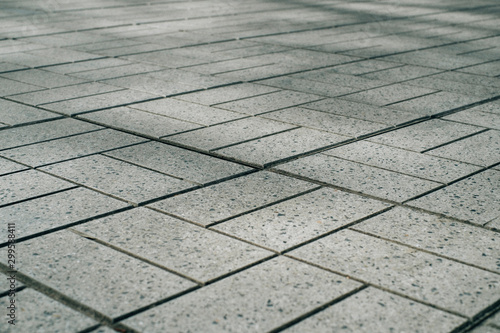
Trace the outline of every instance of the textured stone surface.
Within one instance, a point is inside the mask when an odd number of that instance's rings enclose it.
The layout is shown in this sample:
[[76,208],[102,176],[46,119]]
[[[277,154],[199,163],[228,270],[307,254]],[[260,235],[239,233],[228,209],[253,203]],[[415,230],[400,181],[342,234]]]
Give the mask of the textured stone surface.
[[291,76],[286,76],[260,81],[257,83],[278,88],[293,90],[322,96],[335,97],[340,96],[358,91],[359,89],[352,87],[341,86],[322,82],[312,81]]
[[500,130],[500,114],[494,114],[478,111],[481,109],[477,107],[458,112],[453,114],[445,117],[443,119],[451,120],[463,123],[470,124],[493,129]]
[[0,158],[0,176],[18,171],[24,170],[28,168],[27,167],[17,163],[8,160],[3,158]]
[[349,95],[341,98],[345,99],[375,105],[381,106],[424,95],[435,92],[435,90],[413,87],[401,84],[395,84],[373,89]]
[[206,105],[212,105],[249,97],[264,94],[280,90],[275,88],[253,84],[245,83],[230,86],[207,90],[208,91],[197,92],[180,96],[178,98],[183,100]]
[[78,84],[86,82],[84,80],[73,77],[52,73],[48,71],[35,69],[30,70],[13,72],[9,73],[5,73],[0,76],[29,84],[32,84],[47,88],[54,88]]
[[[133,328],[143,331],[193,331],[214,332],[227,331],[231,332],[254,331],[268,331],[322,305],[327,302],[355,289],[361,285],[358,283],[308,265],[285,258],[277,258],[256,266],[237,275],[230,277],[158,307],[127,319],[123,322]],[[232,290],[237,290],[239,297],[235,298]]]
[[61,116],[47,111],[41,110],[25,105],[5,100],[0,100],[0,122],[4,123],[8,125],[17,125],[39,121],[44,120],[53,119]]

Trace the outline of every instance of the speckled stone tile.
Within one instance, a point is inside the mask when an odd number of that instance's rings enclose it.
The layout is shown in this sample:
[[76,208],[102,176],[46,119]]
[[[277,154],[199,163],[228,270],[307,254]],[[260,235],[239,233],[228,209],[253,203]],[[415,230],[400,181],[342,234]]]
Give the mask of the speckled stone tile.
[[25,105],[1,99],[0,100],[0,122],[9,125],[18,125],[44,120],[59,118],[61,117],[60,115],[46,111],[38,109]]
[[33,84],[39,86],[47,88],[54,88],[71,85],[83,83],[86,81],[81,79],[64,75],[53,73],[49,71],[36,69],[30,69],[30,70],[10,72],[11,73],[5,73],[1,75],[2,77],[18,81],[29,84]]
[[451,92],[451,93],[465,95],[464,97],[469,96],[476,96],[480,98],[485,99],[495,96],[499,94],[498,87],[490,87],[482,85],[474,84],[469,84],[461,82],[453,81],[442,80],[438,79],[433,76],[428,77],[420,78],[405,82],[405,84],[412,85],[420,87],[429,88],[442,91]]
[[419,332],[423,333],[450,332],[465,322],[466,319],[384,291],[373,288],[367,288],[328,308],[314,315],[283,331],[287,333],[312,332],[322,333],[331,332],[361,333],[382,332]]
[[460,219],[466,220],[479,225],[483,225],[500,215],[500,196],[498,184],[500,184],[500,172],[493,170],[487,170],[420,198],[408,203],[409,205],[425,209]]
[[74,187],[75,185],[65,181],[43,173],[35,170],[28,170],[26,171],[18,172],[0,177],[0,205],[5,205],[47,194]]
[[350,144],[328,150],[323,153],[328,155],[394,171],[409,175],[443,183],[447,183],[467,175],[480,169],[480,167],[468,164],[430,156],[406,150],[364,141],[359,141]]
[[279,90],[280,89],[254,84],[244,83],[209,90],[178,96],[177,98],[182,100],[205,105],[212,105],[249,97],[265,94]]
[[97,123],[132,132],[156,138],[160,137],[184,132],[202,127],[201,125],[170,118],[126,107],[120,107],[111,109],[84,114],[78,117],[93,121]]
[[[14,299],[17,307],[15,325],[8,324],[9,316],[4,320],[0,321],[0,330],[5,333],[24,332],[52,332],[56,333],[77,332],[89,326],[98,324],[94,320],[50,298],[39,292],[32,289],[26,289],[17,293]],[[2,309],[6,309],[10,304],[10,300],[8,297],[0,298],[0,305]]]
[[458,71],[474,74],[490,76],[495,77],[499,75],[500,75],[500,61],[496,60],[498,61],[489,62],[468,67],[458,69]]
[[150,142],[104,153],[107,155],[151,169],[155,170],[183,179],[202,184],[206,184],[218,180],[244,173],[252,170],[251,168],[203,154],[195,152],[158,142]]
[[500,288],[497,274],[485,271],[466,265],[390,242],[349,230],[343,230],[290,252],[291,256],[303,259],[340,273],[348,275],[428,303],[472,317],[496,301],[500,295]]
[[379,135],[368,139],[368,141],[384,144],[391,146],[420,152],[429,149],[483,130],[483,128],[469,125],[434,119]]
[[302,105],[303,108],[306,108],[354,118],[365,120],[371,122],[384,123],[382,124],[395,125],[404,123],[423,117],[420,115],[416,115],[408,112],[381,107],[339,99],[327,99]]
[[102,192],[134,203],[141,203],[153,199],[178,192],[190,188],[196,187],[198,185],[182,180],[178,179],[150,170],[108,157],[100,155],[95,155],[56,164],[42,168],[46,171],[72,181],[92,188]]
[[479,107],[476,107],[452,114],[443,118],[443,119],[455,121],[468,124],[475,125],[487,128],[493,129],[500,130],[500,113],[498,114],[483,112],[479,111]]
[[6,96],[25,93],[42,90],[45,88],[34,85],[27,84],[20,82],[4,78],[0,78],[0,97]]
[[215,151],[216,153],[236,160],[250,163],[255,165],[264,166],[274,163],[305,153],[351,139],[347,137],[306,128],[299,128],[258,139]]
[[268,207],[236,218],[212,227],[217,230],[280,252],[316,237],[389,207],[388,204],[345,192],[328,188],[324,188]]
[[483,324],[479,326],[470,331],[470,333],[500,333],[500,328],[495,327],[488,325]]
[[22,165],[3,158],[0,158],[0,176],[18,171],[25,170],[29,168],[27,167]]
[[298,105],[313,101],[322,99],[323,97],[315,95],[289,91],[280,91],[272,93],[254,97],[247,98],[236,101],[221,104],[217,104],[217,107],[246,114],[254,115]]
[[382,61],[378,60],[371,59],[369,60],[365,60],[336,66],[331,69],[334,72],[353,75],[361,75],[367,73],[376,71],[380,71],[396,67],[401,67],[401,65],[395,63]]
[[[113,64],[109,64],[104,68],[90,68],[89,70],[79,71],[83,68],[75,67],[70,69],[73,73],[70,75],[80,78],[96,81],[128,76],[141,73],[146,73],[150,72],[164,69],[164,67],[156,66],[145,64],[137,63],[131,64],[122,60],[124,62],[119,64],[119,66],[108,66]],[[96,67],[100,65],[94,64],[93,67]]]
[[[153,262],[169,269],[190,277],[199,281],[208,281],[262,259],[273,254],[273,253],[220,234],[145,208],[136,209],[80,225],[74,228],[79,231]],[[136,237],[139,233],[140,237]]]
[[282,170],[305,177],[366,194],[398,202],[402,202],[439,186],[441,185],[435,182],[419,179],[414,177],[353,162],[322,154],[316,154],[277,166],[276,169]]
[[290,259],[281,257],[263,263],[236,275],[215,283],[172,301],[125,320],[124,324],[141,331],[188,331],[219,332],[268,331],[279,326],[340,296],[358,288],[360,284],[337,275]]
[[498,251],[500,239],[497,233],[488,230],[434,215],[401,207],[397,207],[389,211],[356,225],[350,228],[409,245],[444,256],[458,260],[494,271],[500,272],[500,261],[498,257]]
[[223,110],[202,105],[183,101],[171,98],[167,98],[133,105],[131,107],[142,110],[169,117],[204,125],[215,125],[215,124],[238,119],[245,117],[246,116],[239,113]]
[[344,99],[380,106],[382,106],[404,100],[428,94],[435,92],[435,90],[410,86],[401,84],[393,84],[388,86],[372,89],[342,97]]
[[432,150],[425,154],[446,158],[483,166],[490,166],[499,162],[500,162],[500,131],[494,130],[490,130],[449,144]]
[[[99,59],[87,61],[68,64],[65,64],[47,67],[46,69],[52,72],[64,74],[68,74],[87,71],[94,70],[103,70],[107,68],[115,67],[129,64],[130,63],[122,59],[114,58],[105,58],[103,59]],[[115,70],[116,71],[120,70],[117,67]]]
[[73,158],[80,157],[108,150],[146,141],[147,139],[112,130],[107,129],[89,133],[77,135],[65,138],[34,144],[27,146],[1,151],[1,155],[31,166],[40,166],[52,163],[59,162]]
[[152,204],[150,206],[166,212],[203,225],[207,225],[272,203],[314,188],[316,185],[277,174],[262,171],[234,179],[225,182],[200,189],[184,194],[175,196]]
[[319,70],[296,74],[292,76],[309,80],[333,84],[341,86],[351,87],[359,89],[369,89],[388,84],[386,82],[377,80],[372,80],[358,76],[335,73],[332,69],[328,69],[324,70]]
[[147,74],[139,74],[128,76],[102,81],[103,83],[120,87],[136,90],[153,94],[160,96],[166,96],[175,95],[181,93],[195,91],[199,89],[191,85],[182,84],[177,82],[172,82],[163,80],[150,76]]
[[[110,318],[116,317],[166,298],[195,286],[194,283],[161,269],[66,230],[57,232],[23,242],[23,250],[19,257],[18,271],[48,286],[81,303],[90,307]],[[1,251],[5,258],[5,247]]]
[[485,225],[486,227],[496,229],[494,230],[500,231],[500,216],[490,221]]
[[432,68],[426,67],[414,66],[408,65],[404,65],[404,66],[386,69],[381,71],[377,71],[361,75],[361,77],[377,80],[385,81],[390,82],[398,82],[412,79],[420,77],[429,75],[440,72],[440,70]]
[[259,138],[264,136],[283,131],[296,127],[292,125],[272,120],[255,117],[251,117],[205,128],[186,133],[171,136],[166,138],[166,141],[174,142],[183,145],[203,150],[208,151],[245,141]]
[[272,119],[284,122],[329,132],[355,137],[357,137],[378,131],[387,128],[388,126],[384,124],[366,121],[358,119],[333,114],[329,112],[320,112],[304,108],[294,107],[265,114],[260,117]]
[[166,69],[168,70],[157,71],[149,73],[150,76],[165,80],[193,86],[197,88],[201,88],[205,89],[209,88],[228,84],[235,83],[235,80],[226,79],[209,75],[202,74],[179,69]]
[[333,84],[303,79],[297,77],[289,76],[275,78],[260,81],[257,83],[265,85],[279,88],[292,90],[323,96],[334,97],[343,95],[362,90],[358,88],[342,86]]
[[494,325],[500,328],[500,311],[497,312],[497,313],[488,319],[487,319],[485,323],[490,325]]
[[8,129],[0,131],[0,149],[5,149],[34,143],[42,141],[54,139],[66,136],[93,131],[103,127],[73,119],[66,118],[58,120]]
[[[7,222],[16,224],[16,237],[20,238],[61,227],[123,208],[128,204],[87,189],[79,188],[70,190],[58,193],[0,208],[0,215],[4,216]],[[7,228],[0,230],[0,243],[4,243],[7,239]]]

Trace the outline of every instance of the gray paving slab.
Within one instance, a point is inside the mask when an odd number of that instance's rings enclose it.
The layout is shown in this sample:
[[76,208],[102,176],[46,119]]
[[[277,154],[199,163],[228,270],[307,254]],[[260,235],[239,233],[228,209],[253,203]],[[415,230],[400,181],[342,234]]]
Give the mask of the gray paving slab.
[[157,138],[184,132],[200,128],[204,126],[193,123],[167,117],[127,107],[120,107],[84,114],[77,118],[89,120],[107,126]]
[[500,103],[497,101],[493,101],[488,103],[482,104],[473,108],[476,111],[491,113],[500,114]]
[[29,170],[10,174],[0,177],[0,204],[2,205],[10,204],[21,201],[56,192],[76,186],[75,185],[57,178],[35,170]]
[[409,205],[421,208],[456,218],[469,221],[475,224],[483,225],[500,215],[499,194],[498,184],[500,180],[500,172],[493,170],[487,170],[420,198],[408,203]]
[[195,123],[207,126],[238,119],[246,117],[246,116],[239,113],[229,111],[184,101],[171,98],[167,98],[148,102],[135,104],[130,107],[146,111],[165,116]]
[[170,96],[182,93],[191,92],[200,89],[192,85],[189,85],[176,82],[167,81],[150,76],[147,74],[137,74],[103,81],[103,83],[116,86],[140,91],[161,96]]
[[500,130],[500,113],[498,114],[489,113],[480,111],[480,107],[473,108],[458,112],[442,118],[448,120],[450,120],[473,125],[479,126],[492,129]]
[[212,228],[259,245],[281,252],[289,248],[293,247],[334,230],[389,207],[389,204],[341,191],[328,188],[324,188],[262,209],[230,220]]
[[435,215],[401,207],[397,207],[389,211],[356,225],[351,228],[380,237],[426,250],[441,256],[454,259],[493,271],[500,272],[497,252],[499,239],[498,233]]
[[394,83],[413,79],[430,75],[441,72],[442,71],[437,69],[426,67],[407,65],[397,67],[389,68],[384,70],[376,71],[360,75],[365,78],[390,82],[394,82]]
[[32,55],[36,57],[42,57],[53,59],[54,63],[71,62],[87,60],[95,59],[100,57],[100,56],[90,53],[71,50],[63,48],[44,48],[46,49],[35,50],[26,52],[27,54]]
[[498,217],[490,221],[486,224],[485,225],[486,227],[494,229],[498,231],[500,231],[500,217]]
[[479,90],[480,86],[493,87],[500,87],[500,80],[497,78],[492,78],[482,75],[477,75],[454,71],[449,71],[436,74],[430,77],[434,79],[445,80],[449,82],[457,82],[464,83],[470,85],[476,85]]
[[437,90],[451,92],[457,94],[462,94],[468,96],[476,96],[486,98],[490,98],[495,96],[499,94],[498,87],[489,87],[484,85],[470,84],[454,81],[441,80],[436,78],[432,76],[422,78],[418,78],[410,81],[406,81],[405,84],[414,86],[431,88]]
[[147,139],[120,132],[113,130],[106,129],[99,131],[86,133],[64,138],[43,142],[21,147],[1,151],[0,155],[31,166],[40,166],[97,153],[138,143],[147,141]]
[[402,202],[440,186],[440,184],[435,182],[421,179],[395,172],[353,162],[322,154],[318,154],[302,158],[278,166],[275,168],[308,178],[344,188],[361,193],[398,202]]
[[2,97],[6,96],[26,93],[45,89],[45,88],[38,86],[24,83],[4,78],[0,78],[0,96]]
[[23,170],[24,170],[29,168],[25,166],[11,161],[4,158],[0,158],[0,175],[3,175]]
[[383,106],[401,101],[436,92],[436,90],[416,87],[396,83],[391,85],[364,91],[341,97],[344,99],[379,106]]
[[215,150],[216,153],[236,160],[250,163],[255,165],[264,166],[319,149],[351,139],[348,137],[301,127],[296,129],[264,137],[218,150]]
[[289,76],[285,76],[281,77],[258,81],[259,84],[285,89],[291,90],[323,96],[332,97],[340,96],[361,90],[353,87],[349,87],[314,81],[303,79],[297,77]]
[[233,83],[237,82],[234,80],[228,79],[207,75],[202,74],[180,69],[167,69],[148,73],[150,76],[168,81],[170,81],[193,86],[199,88],[205,89]]
[[202,225],[208,225],[273,203],[312,189],[318,186],[303,181],[264,171],[229,180],[225,182],[193,191],[157,202],[149,206],[180,217]]
[[439,332],[449,332],[465,323],[466,319],[387,292],[372,288],[367,288],[328,308],[283,331],[288,333],[299,332],[334,332],[338,331],[355,333],[362,332],[426,332],[430,333]]
[[56,164],[42,168],[43,170],[56,175],[102,192],[137,204],[198,186],[192,183],[171,177],[161,173],[150,170],[125,162],[116,160],[109,157],[98,155],[94,155]]
[[[139,208],[84,224],[73,228],[85,234],[115,246],[135,255],[199,281],[209,281],[243,267],[249,265],[273,254],[273,253],[206,229],[145,208]],[[144,235],[139,239],[135,237],[137,233]]]
[[170,175],[179,178],[202,184],[206,184],[215,181],[238,175],[252,170],[251,168],[241,165],[199,153],[158,142],[149,142],[142,144],[136,145],[126,148],[115,150],[105,153],[106,155]]
[[[106,58],[102,59],[99,59],[80,62],[68,64],[59,65],[47,67],[46,70],[57,73],[64,74],[68,74],[96,70],[102,70],[111,67],[115,67],[129,64],[131,63],[123,59],[115,58]],[[119,71],[122,69],[116,68],[115,71]],[[86,77],[84,78],[91,79],[90,77]]]
[[481,325],[477,327],[476,327],[471,331],[469,332],[474,333],[498,333],[500,332],[500,328],[493,327],[488,325]]
[[[54,233],[23,242],[23,253],[19,258],[18,271],[63,294],[78,302],[90,307],[110,318],[116,317],[174,295],[196,286],[193,282],[182,278],[167,271],[151,265],[105,246],[79,236],[72,232],[65,230]],[[2,251],[5,256],[5,247]]]
[[176,135],[165,138],[169,141],[203,150],[208,151],[245,141],[259,138],[264,136],[283,131],[296,127],[292,125],[266,119],[255,117],[250,117],[205,128],[186,133]]
[[[202,74],[213,75],[229,72],[233,72],[250,68],[259,67],[273,64],[275,62],[270,59],[257,56],[258,57],[225,60],[217,62],[211,62],[207,59],[203,61],[203,60],[194,61],[191,63],[181,60],[175,59],[170,67],[173,68],[185,67],[184,69]],[[165,61],[168,63],[169,59]]]
[[[281,257],[263,263],[241,273],[200,289],[183,297],[127,319],[124,323],[135,329],[143,331],[194,331],[215,332],[268,331],[281,325],[342,295],[358,288],[360,284],[342,277],[296,261]],[[235,298],[233,290],[238,292],[239,297]]]
[[459,313],[468,317],[472,317],[497,300],[500,292],[496,282],[499,275],[437,256],[353,231],[349,230],[343,230],[290,252],[290,255],[311,262],[339,273],[344,274],[436,306]]
[[[15,325],[12,325],[8,322],[9,318],[0,322],[0,330],[6,333],[21,332],[37,332],[48,331],[56,333],[71,332],[77,332],[82,330],[89,326],[98,324],[96,321],[58,302],[39,292],[32,289],[25,289],[15,294],[15,301],[17,306]],[[5,309],[10,305],[10,297],[0,298],[0,306]]]
[[35,122],[43,120],[54,119],[62,116],[43,110],[38,109],[25,105],[6,100],[0,99],[0,122],[1,122],[7,125],[19,125],[27,123]]
[[79,79],[74,77],[63,75],[53,73],[49,71],[34,69],[29,70],[6,73],[0,75],[5,78],[18,81],[29,84],[33,84],[41,87],[50,88],[55,88],[70,85],[80,84],[85,82],[85,80]]
[[319,70],[296,74],[292,77],[296,77],[309,80],[333,84],[341,86],[351,87],[359,89],[368,89],[377,87],[387,85],[387,83],[383,81],[369,79],[357,76],[337,73],[330,69],[323,70]]
[[[25,237],[44,232],[69,225],[127,207],[127,204],[109,197],[87,189],[79,188],[66,191],[19,203],[6,207],[0,208],[0,212],[6,219],[10,223],[15,223],[16,227],[16,238]],[[7,240],[7,229],[2,229],[0,233],[1,244]]]
[[179,96],[176,98],[187,101],[207,105],[212,105],[240,99],[274,92],[280,89],[255,84],[245,83],[224,87],[218,88]]
[[458,69],[463,72],[463,67],[475,65],[484,61],[471,57],[448,54],[444,57],[442,52],[430,49],[432,50],[423,50],[414,52],[391,55],[382,58],[387,61],[403,63],[404,64],[428,67],[444,70],[453,70]]
[[360,75],[372,72],[385,70],[393,68],[401,67],[401,65],[395,63],[378,60],[372,59],[368,59],[370,60],[366,60],[335,66],[331,71],[343,74],[356,75]]
[[494,130],[490,130],[485,132],[469,137],[429,151],[427,154],[435,156],[447,158],[455,160],[483,166],[490,166],[499,162],[500,162],[500,131]]
[[438,182],[447,183],[468,175],[480,169],[480,167],[468,164],[418,153],[406,150],[364,141],[360,141],[328,150],[323,152],[324,154],[389,170],[413,176]]
[[72,119],[61,119],[58,120],[14,128],[7,129],[0,131],[0,149],[5,149],[34,143],[42,141],[54,139],[66,136],[88,132],[100,129],[103,127]]
[[494,77],[500,75],[500,61],[496,60],[496,61],[489,62],[481,64],[477,64],[472,66],[467,67],[458,69],[458,71],[474,74],[483,75]]
[[27,67],[15,64],[8,63],[4,62],[0,62],[0,72],[6,72],[23,69],[26,69]]
[[497,313],[488,319],[485,323],[490,325],[494,325],[500,328],[500,312],[497,312]]
[[368,141],[379,143],[395,147],[419,152],[447,143],[483,130],[483,128],[474,126],[445,121],[434,119],[403,128],[369,138]]

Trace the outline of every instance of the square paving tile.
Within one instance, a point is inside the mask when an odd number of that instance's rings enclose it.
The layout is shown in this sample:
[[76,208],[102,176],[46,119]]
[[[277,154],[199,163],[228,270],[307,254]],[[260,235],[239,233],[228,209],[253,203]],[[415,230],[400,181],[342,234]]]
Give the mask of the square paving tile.
[[367,288],[324,310],[285,330],[286,333],[313,332],[321,333],[334,332],[356,333],[365,332],[424,332],[428,333],[443,332],[450,332],[467,321],[466,319],[445,312],[375,288]]
[[104,154],[110,156],[173,176],[179,178],[202,184],[206,184],[218,180],[244,173],[252,170],[251,168],[217,158],[185,149],[157,142],[150,142],[108,152]]
[[29,168],[25,166],[11,161],[3,158],[0,158],[0,176],[18,171],[25,170]]
[[450,310],[455,311],[469,317],[474,316],[497,300],[500,295],[500,288],[498,284],[498,275],[463,264],[353,231],[349,230],[343,230],[290,252],[290,255],[319,265],[332,270],[402,294]]
[[400,84],[393,84],[388,86],[372,89],[342,97],[344,99],[380,106],[390,104],[428,94],[435,92],[436,90],[421,88]]
[[205,226],[258,208],[317,187],[313,184],[269,172],[261,171],[197,190],[160,201],[149,205],[155,208]]
[[304,242],[387,208],[389,204],[341,191],[327,188],[322,189],[291,199],[233,219],[215,226],[212,228],[280,252]]
[[395,147],[420,152],[446,143],[483,130],[483,128],[474,126],[434,119],[386,133],[367,139],[369,141],[384,144]]
[[477,107],[455,113],[445,117],[443,119],[455,121],[468,124],[475,125],[487,128],[493,129],[500,130],[500,113],[498,114],[483,112],[479,111],[479,107]]
[[492,271],[500,272],[500,264],[498,256],[498,251],[500,239],[497,233],[488,230],[434,215],[402,207],[397,207],[389,211],[374,217],[352,227],[351,228],[380,237],[406,244],[443,256],[488,269]]
[[125,320],[124,324],[141,331],[189,331],[218,332],[269,331],[342,295],[358,288],[360,284],[342,277],[296,261],[281,257],[263,263],[243,272],[210,285],[177,299]]
[[452,161],[446,159],[434,157],[406,150],[364,141],[359,141],[353,143],[325,151],[324,154],[389,170],[394,171],[413,176],[443,183],[447,183],[467,175],[480,169],[479,167],[469,164]]
[[435,182],[421,179],[395,172],[353,162],[322,154],[317,154],[310,156],[298,159],[288,163],[277,166],[276,169],[282,170],[308,178],[369,195],[398,202],[402,202],[440,186],[440,184]]
[[498,185],[500,182],[500,172],[493,170],[487,170],[420,198],[408,203],[409,205],[425,209],[446,215],[452,217],[469,221],[475,224],[483,225],[495,218],[500,217],[500,189]]
[[146,139],[112,130],[106,129],[104,130],[92,132],[30,145],[6,150],[0,152],[1,155],[31,166],[39,166],[84,156],[147,141]]
[[17,125],[51,119],[60,118],[61,116],[57,114],[25,105],[5,100],[0,99],[0,122],[9,125]]
[[[25,237],[68,225],[127,207],[125,203],[87,189],[79,188],[78,188],[42,197],[0,208],[0,214],[6,218],[9,223],[15,223],[16,227],[16,238]],[[7,239],[7,229],[2,228],[0,232],[1,241],[0,243],[4,243]]]
[[74,228],[79,231],[172,270],[200,281],[208,281],[255,262],[273,254],[273,253],[220,234],[145,208],[139,208],[80,225]]
[[134,203],[140,203],[171,194],[198,186],[192,183],[171,177],[161,173],[150,170],[105,156],[99,155],[95,155],[56,164],[41,169],[72,181],[92,188],[102,192]]
[[[23,250],[19,257],[18,271],[75,300],[98,311],[109,318],[113,318],[169,297],[196,286],[193,282],[156,267],[66,230],[52,233],[23,242]],[[5,256],[6,247],[1,252]]]

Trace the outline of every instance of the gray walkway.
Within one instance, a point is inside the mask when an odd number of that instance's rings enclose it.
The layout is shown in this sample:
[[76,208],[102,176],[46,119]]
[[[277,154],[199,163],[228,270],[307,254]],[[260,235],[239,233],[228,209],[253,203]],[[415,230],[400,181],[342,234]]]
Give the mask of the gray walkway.
[[0,272],[0,332],[258,332],[500,332],[500,22],[500,2],[493,0],[391,0],[383,1],[311,0],[201,0],[197,1],[67,0],[0,0]]

